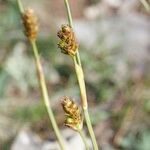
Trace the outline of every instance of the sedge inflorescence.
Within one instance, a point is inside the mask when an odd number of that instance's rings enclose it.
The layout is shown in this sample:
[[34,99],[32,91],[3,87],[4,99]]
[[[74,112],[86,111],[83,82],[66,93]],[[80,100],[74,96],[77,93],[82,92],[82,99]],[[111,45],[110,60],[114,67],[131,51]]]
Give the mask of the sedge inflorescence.
[[77,51],[78,47],[76,40],[75,35],[72,28],[68,25],[62,25],[61,29],[59,30],[57,34],[60,39],[60,43],[59,41],[58,46],[60,48],[62,53],[72,56],[76,56],[75,55]]
[[25,29],[25,34],[29,40],[36,40],[37,35],[38,31],[38,27],[37,18],[34,13],[33,9],[29,8],[27,9],[26,9],[22,15],[23,24]]
[[83,120],[82,116],[81,111],[75,102],[71,99],[67,97],[64,97],[62,100],[62,104],[61,102],[64,111],[66,115],[65,124],[67,126],[75,130],[77,130],[82,129],[83,121]]

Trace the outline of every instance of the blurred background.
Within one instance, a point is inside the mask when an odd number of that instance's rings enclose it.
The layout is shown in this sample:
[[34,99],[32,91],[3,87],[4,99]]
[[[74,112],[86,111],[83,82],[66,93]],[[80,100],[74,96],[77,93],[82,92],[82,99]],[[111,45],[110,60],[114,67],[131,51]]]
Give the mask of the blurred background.
[[[150,52],[150,15],[143,5],[140,0],[70,0],[74,23],[75,30],[79,44],[80,53],[83,65],[85,76],[89,106],[89,110],[97,140],[102,150],[150,150]],[[58,150],[55,135],[51,127],[40,93],[36,76],[36,71],[31,47],[23,34],[19,11],[15,0],[0,0],[0,150]],[[56,34],[62,24],[67,24],[65,8],[62,0],[28,0],[22,1],[25,7],[32,7],[35,11],[39,19],[40,29],[39,36],[37,41],[48,87],[50,98],[56,118],[63,135],[74,150],[83,150],[83,144],[78,134],[63,126],[64,114],[60,104],[61,97],[66,96],[70,96],[80,102],[80,95],[72,61],[69,57],[63,55],[57,47],[58,39]],[[85,133],[88,133],[85,126]],[[150,0],[146,1],[150,4]]]

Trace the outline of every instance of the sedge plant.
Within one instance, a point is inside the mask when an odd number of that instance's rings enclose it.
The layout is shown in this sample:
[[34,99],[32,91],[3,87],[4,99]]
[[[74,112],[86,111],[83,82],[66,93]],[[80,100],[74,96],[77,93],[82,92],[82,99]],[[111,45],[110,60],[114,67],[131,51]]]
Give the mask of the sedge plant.
[[73,31],[73,22],[70,8],[68,0],[64,0],[65,5],[66,7],[68,19],[68,25],[63,25],[58,33],[58,37],[60,38],[60,42],[58,43],[58,47],[60,48],[62,53],[69,55],[73,59],[74,65],[75,70],[78,81],[79,86],[80,90],[81,100],[82,104],[82,108],[85,120],[93,145],[94,150],[98,150],[98,146],[94,132],[92,126],[90,119],[89,113],[88,110],[88,105],[86,91],[84,76],[84,75],[81,63],[80,56],[78,49],[78,45],[76,41],[75,35]]
[[[83,135],[83,116],[82,116],[79,108],[74,101],[69,98],[65,97],[62,102],[62,106],[64,111],[66,115],[65,125],[78,132],[83,140],[83,141],[85,145],[86,149],[88,149],[88,145],[87,144],[86,139]],[[74,33],[72,29],[69,25],[62,25],[61,29],[59,30],[57,36],[61,39],[59,43],[58,44],[59,48],[60,48],[62,53],[69,55],[73,57],[75,55],[77,47],[77,45]]]
[[35,15],[33,10],[32,9],[28,9],[24,10],[23,6],[20,0],[17,0],[17,1],[22,18],[22,21],[24,26],[25,34],[29,41],[32,47],[34,55],[35,63],[37,71],[37,73],[39,84],[41,88],[41,91],[45,106],[48,113],[49,117],[50,120],[55,133],[61,150],[65,150],[64,141],[62,136],[61,135],[57,124],[52,110],[51,104],[49,100],[48,91],[46,85],[46,83],[43,70],[41,63],[39,54],[36,42],[37,37],[38,29],[37,17]]

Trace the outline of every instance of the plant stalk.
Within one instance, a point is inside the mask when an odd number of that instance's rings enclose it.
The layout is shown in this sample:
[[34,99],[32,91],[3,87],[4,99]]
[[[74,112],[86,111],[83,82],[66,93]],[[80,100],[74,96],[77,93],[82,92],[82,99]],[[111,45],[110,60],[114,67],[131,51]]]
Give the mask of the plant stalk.
[[89,150],[89,147],[87,142],[86,139],[85,135],[82,130],[78,130],[78,134],[79,133],[81,137],[83,142],[84,142],[85,148],[87,150]]
[[150,6],[146,0],[140,0],[143,5],[148,13],[150,13]]
[[21,14],[23,14],[24,11],[23,6],[20,0],[17,0],[17,3]]
[[[37,71],[38,79],[41,89],[41,91],[43,98],[48,114],[50,120],[55,133],[58,140],[59,145],[61,149],[61,150],[65,150],[64,143],[63,139],[61,135],[55,119],[51,106],[49,99],[48,92],[46,85],[46,83],[43,70],[40,60],[40,59],[37,46],[35,40],[29,40],[31,44],[34,54],[35,62]],[[22,15],[24,12],[23,6],[20,0],[17,0],[18,6],[21,13]]]
[[94,150],[98,150],[98,147],[96,139],[92,126],[90,119],[90,117],[88,111],[88,106],[86,92],[84,77],[84,76],[83,72],[82,67],[77,64],[76,59],[74,59],[74,61],[75,69],[79,85],[80,91],[82,102],[82,107],[84,114],[85,119],[88,129],[91,139],[93,144]]
[[51,104],[50,103],[47,89],[45,80],[44,75],[43,69],[41,64],[40,59],[38,52],[37,46],[35,41],[31,41],[31,44],[33,49],[35,60],[37,70],[38,78],[39,78],[39,82],[41,89],[44,101],[49,117],[51,121],[52,125],[53,128],[59,143],[59,145],[61,149],[61,150],[65,150],[64,145],[63,139],[58,128],[53,112],[51,108]]
[[[91,139],[93,144],[94,150],[98,150],[98,146],[94,132],[92,126],[89,115],[88,110],[88,106],[87,99],[86,90],[84,78],[84,75],[81,63],[79,51],[77,49],[77,53],[73,58],[75,67],[76,75],[78,80],[80,91],[82,103],[82,108],[84,112],[85,119],[88,129]],[[71,12],[68,0],[64,0],[67,12],[68,20],[69,24],[73,29],[73,23],[72,19]]]

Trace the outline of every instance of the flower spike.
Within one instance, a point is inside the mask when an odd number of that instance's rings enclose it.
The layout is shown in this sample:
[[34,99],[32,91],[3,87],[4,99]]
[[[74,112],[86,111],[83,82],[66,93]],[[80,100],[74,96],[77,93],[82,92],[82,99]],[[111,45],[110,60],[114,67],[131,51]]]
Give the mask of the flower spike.
[[59,41],[58,46],[60,48],[62,53],[72,56],[76,56],[75,55],[77,51],[78,47],[76,40],[75,35],[72,28],[68,25],[62,25],[61,29],[59,30],[61,31],[58,31],[57,35],[60,39],[60,43]]
[[67,97],[65,97],[62,99],[62,103],[61,104],[65,113],[66,113],[65,125],[75,130],[79,130],[80,129],[81,131],[83,124],[83,118],[81,112],[79,108],[74,101]]
[[38,31],[38,27],[37,18],[34,13],[33,9],[29,8],[27,9],[26,9],[24,13],[22,15],[23,24],[25,29],[25,34],[29,40],[34,41],[36,40]]

